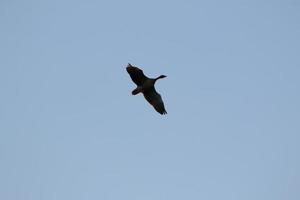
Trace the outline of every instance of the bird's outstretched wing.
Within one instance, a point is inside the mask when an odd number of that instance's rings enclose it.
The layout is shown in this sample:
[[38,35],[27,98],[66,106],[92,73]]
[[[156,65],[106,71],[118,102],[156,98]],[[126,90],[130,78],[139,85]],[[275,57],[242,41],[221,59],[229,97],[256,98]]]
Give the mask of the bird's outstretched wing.
[[158,93],[156,91],[154,87],[151,88],[151,89],[144,92],[143,93],[144,96],[147,101],[153,106],[156,111],[163,115],[168,113],[167,112],[167,110],[166,112],[163,101],[161,95]]
[[145,76],[142,70],[137,67],[135,67],[130,64],[128,64],[126,68],[126,69],[130,76],[133,82],[138,86],[142,86],[144,82],[149,78]]

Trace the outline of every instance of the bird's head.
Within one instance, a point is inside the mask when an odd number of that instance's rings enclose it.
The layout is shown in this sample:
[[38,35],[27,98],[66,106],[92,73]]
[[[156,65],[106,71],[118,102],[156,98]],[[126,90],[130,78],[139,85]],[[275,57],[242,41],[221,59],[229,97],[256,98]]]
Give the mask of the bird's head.
[[160,79],[168,77],[164,75],[161,75],[156,79]]
[[162,75],[158,76],[157,78],[153,79],[154,81],[155,82],[160,79],[167,77],[168,76]]

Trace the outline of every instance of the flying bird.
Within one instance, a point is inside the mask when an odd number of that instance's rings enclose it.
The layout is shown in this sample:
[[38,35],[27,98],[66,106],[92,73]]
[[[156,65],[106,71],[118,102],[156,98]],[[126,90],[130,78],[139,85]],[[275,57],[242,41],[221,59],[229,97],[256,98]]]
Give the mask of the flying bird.
[[166,76],[165,75],[161,75],[156,78],[148,78],[148,77],[144,75],[143,71],[137,67],[133,66],[129,62],[126,68],[126,69],[130,76],[132,80],[137,86],[137,88],[132,91],[132,95],[136,95],[142,92],[145,98],[154,108],[158,113],[162,114],[163,115],[168,113],[165,109],[163,101],[161,95],[156,91],[154,86],[155,82],[159,79],[165,78]]

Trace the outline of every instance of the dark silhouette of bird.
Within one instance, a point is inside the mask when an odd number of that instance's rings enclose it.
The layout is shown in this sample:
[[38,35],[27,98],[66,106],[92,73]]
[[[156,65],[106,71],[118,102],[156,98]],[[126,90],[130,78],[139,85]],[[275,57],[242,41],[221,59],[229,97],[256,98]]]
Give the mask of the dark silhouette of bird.
[[161,75],[156,78],[148,78],[148,77],[144,75],[143,71],[137,67],[133,66],[129,62],[126,68],[126,69],[130,76],[132,80],[137,86],[137,88],[132,91],[132,95],[136,95],[142,92],[145,98],[154,108],[157,112],[163,115],[167,113],[165,109],[163,101],[161,95],[156,91],[154,86],[155,82],[159,79],[165,78],[166,76],[165,75]]

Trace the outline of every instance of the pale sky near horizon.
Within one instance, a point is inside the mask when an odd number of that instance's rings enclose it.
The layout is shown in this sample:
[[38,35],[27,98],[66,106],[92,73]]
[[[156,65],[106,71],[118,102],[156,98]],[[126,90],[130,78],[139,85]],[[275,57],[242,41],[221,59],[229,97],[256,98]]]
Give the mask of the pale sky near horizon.
[[[0,200],[75,200],[90,199],[113,200],[201,200],[300,200],[300,171],[300,93],[300,0],[260,0],[166,1],[102,1],[90,0],[84,1],[72,0],[1,0],[0,5],[0,172]],[[141,96],[132,96],[131,92],[135,87],[125,69],[128,62],[142,68],[150,78],[163,74],[168,77],[158,81],[156,87],[164,100],[168,114],[161,117]]]

